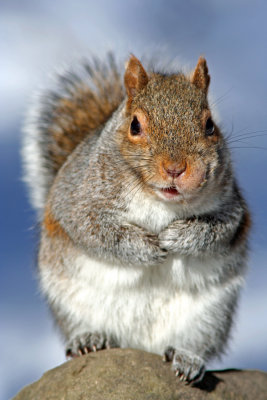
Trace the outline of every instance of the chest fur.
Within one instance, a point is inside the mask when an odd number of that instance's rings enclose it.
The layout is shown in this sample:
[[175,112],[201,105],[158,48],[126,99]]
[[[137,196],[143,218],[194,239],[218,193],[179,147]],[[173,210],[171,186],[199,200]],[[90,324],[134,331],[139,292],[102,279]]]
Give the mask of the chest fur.
[[178,206],[175,204],[166,203],[156,199],[140,191],[136,194],[130,199],[129,199],[127,212],[125,213],[124,217],[127,222],[135,224],[142,227],[147,230],[154,233],[159,233],[163,229],[167,227],[169,223],[178,218]]

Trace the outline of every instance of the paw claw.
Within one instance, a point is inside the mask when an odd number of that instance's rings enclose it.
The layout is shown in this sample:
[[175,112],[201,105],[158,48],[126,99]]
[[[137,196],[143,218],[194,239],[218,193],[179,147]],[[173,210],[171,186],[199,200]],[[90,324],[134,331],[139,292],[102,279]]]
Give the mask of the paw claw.
[[189,383],[195,383],[201,381],[204,375],[205,371],[205,367],[204,360],[200,357],[189,351],[181,349],[182,350],[175,350],[173,361],[173,365],[172,367],[175,372],[176,376],[180,377],[180,381],[185,381]]
[[114,347],[119,347],[113,337],[108,337],[104,334],[100,334],[96,332],[92,333],[87,333],[74,337],[68,344],[66,348],[66,356],[71,358],[84,355],[92,351],[95,352],[102,349]]

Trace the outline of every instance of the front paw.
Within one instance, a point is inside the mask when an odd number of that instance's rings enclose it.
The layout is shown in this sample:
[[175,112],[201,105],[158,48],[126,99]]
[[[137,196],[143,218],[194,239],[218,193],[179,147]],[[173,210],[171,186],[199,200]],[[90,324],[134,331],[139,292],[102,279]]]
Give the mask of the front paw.
[[165,249],[169,252],[175,252],[179,251],[179,236],[180,234],[178,230],[176,229],[170,229],[168,228],[160,232],[158,237],[159,239],[159,244],[161,248]]
[[148,235],[148,233],[145,237],[141,237],[141,239],[136,241],[135,247],[134,249],[128,248],[128,252],[130,249],[129,257],[133,265],[155,265],[163,263],[167,258],[168,254],[167,250],[160,247],[158,237],[155,235]]
[[66,350],[66,357],[76,357],[81,356],[90,352],[95,352],[98,350],[111,348],[115,347],[119,347],[113,338],[107,336],[107,335],[95,332],[93,333],[86,333],[76,336],[67,343]]
[[183,381],[194,384],[201,381],[204,375],[205,371],[205,363],[203,359],[197,355],[186,350],[175,350],[173,355],[172,364],[172,368],[175,372],[176,376],[180,377],[180,380]]
[[[167,249],[163,248],[159,245],[159,243],[158,239],[155,240],[152,236],[148,239],[150,239],[148,242],[149,246],[147,246],[142,256],[142,261],[147,264],[150,265],[154,265],[163,263],[166,259],[168,255],[168,253]],[[140,254],[141,256],[141,251]]]

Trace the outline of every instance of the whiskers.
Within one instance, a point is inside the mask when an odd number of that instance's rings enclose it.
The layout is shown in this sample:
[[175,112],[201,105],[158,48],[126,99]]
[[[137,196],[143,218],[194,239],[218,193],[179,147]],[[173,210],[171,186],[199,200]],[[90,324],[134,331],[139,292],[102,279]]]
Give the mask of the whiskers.
[[251,139],[267,137],[267,130],[248,131],[244,132],[244,129],[240,130],[235,133],[233,133],[233,128],[232,130],[225,138],[228,145],[231,150],[236,149],[246,149],[267,150],[267,147],[260,146],[252,144],[249,142]]
[[[232,124],[232,128],[229,134],[224,136],[229,148],[232,150],[237,149],[251,149],[262,150],[266,151],[267,147],[261,146],[257,144],[256,145],[250,142],[251,139],[262,138],[267,137],[267,130],[263,130],[249,131],[248,128],[244,128],[236,132],[235,132]],[[227,97],[232,90],[232,87],[222,95],[210,103],[211,108],[216,107]]]
[[228,96],[231,91],[232,91],[233,87],[231,87],[231,88],[227,90],[224,94],[220,96],[210,104],[211,108],[216,107],[223,101],[224,101],[227,96]]
[[[122,192],[120,196],[120,200],[125,203],[126,202],[131,202],[136,195],[137,197],[139,193],[145,190],[149,187],[149,182],[151,182],[155,176],[155,174],[151,172],[145,175],[139,176],[130,176],[124,179],[123,182],[123,188]],[[140,204],[141,208],[142,204]]]

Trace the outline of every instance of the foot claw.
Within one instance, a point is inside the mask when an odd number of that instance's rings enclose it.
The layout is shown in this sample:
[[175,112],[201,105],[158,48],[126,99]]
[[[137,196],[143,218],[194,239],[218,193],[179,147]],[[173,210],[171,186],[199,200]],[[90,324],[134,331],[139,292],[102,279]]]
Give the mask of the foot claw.
[[92,351],[95,352],[102,349],[115,347],[119,347],[117,343],[113,337],[102,334],[96,332],[92,333],[86,333],[78,335],[71,340],[68,344],[66,348],[66,356],[71,358],[84,355]]
[[187,382],[192,384],[201,381],[204,375],[205,371],[205,366],[204,361],[202,358],[195,354],[183,349],[179,349],[181,350],[176,350],[173,359],[173,363],[172,367],[175,372],[175,375],[180,378],[180,382],[181,381]]

